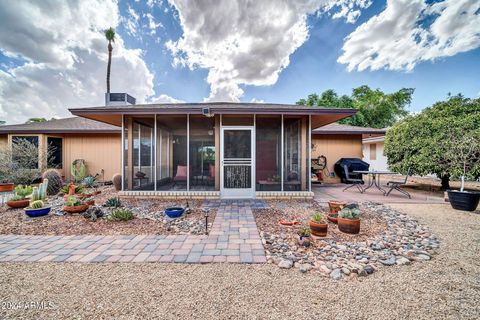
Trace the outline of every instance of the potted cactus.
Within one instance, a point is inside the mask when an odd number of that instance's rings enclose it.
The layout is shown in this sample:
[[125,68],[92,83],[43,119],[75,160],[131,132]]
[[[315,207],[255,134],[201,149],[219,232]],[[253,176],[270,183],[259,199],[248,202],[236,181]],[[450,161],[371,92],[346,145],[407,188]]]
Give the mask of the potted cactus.
[[310,221],[309,224],[311,232],[313,235],[321,237],[325,237],[327,234],[328,228],[328,224],[324,221],[323,220],[323,216],[319,213],[317,213],[312,216]]
[[78,199],[74,196],[69,196],[67,200],[63,209],[65,212],[70,213],[81,213],[86,211],[89,207],[89,205]]
[[24,208],[28,206],[29,206],[30,200],[26,197],[32,194],[33,190],[32,186],[28,186],[18,185],[15,189],[15,193],[13,197],[8,201],[7,200],[7,205],[12,208]]
[[43,200],[36,200],[31,202],[29,207],[25,208],[25,214],[30,217],[37,217],[46,215],[50,212],[51,208],[50,206],[46,206]]
[[298,234],[298,244],[305,247],[309,247],[310,245],[311,230],[310,229],[306,227],[303,227],[299,229]]
[[358,234],[360,231],[360,210],[356,204],[347,205],[339,212],[338,221],[338,226],[339,230],[345,233],[354,234]]

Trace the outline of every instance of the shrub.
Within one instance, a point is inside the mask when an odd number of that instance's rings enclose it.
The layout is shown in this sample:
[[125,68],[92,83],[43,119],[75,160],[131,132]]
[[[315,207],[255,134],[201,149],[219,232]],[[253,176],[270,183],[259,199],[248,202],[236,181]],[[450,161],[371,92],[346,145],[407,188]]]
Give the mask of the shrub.
[[34,209],[38,209],[43,208],[44,204],[45,203],[41,200],[35,200],[37,201],[32,201],[30,205],[31,208]]
[[355,220],[359,219],[360,215],[360,210],[357,208],[351,208],[345,207],[339,212],[339,216],[342,218],[346,219]]
[[311,218],[311,220],[317,223],[321,223],[323,219],[323,216],[319,213],[315,213]]
[[15,189],[15,195],[19,197],[21,198],[19,199],[24,199],[33,192],[33,188],[30,186],[17,185]]
[[105,202],[104,206],[107,207],[112,207],[117,208],[122,206],[120,199],[117,197],[112,197],[114,198],[110,198]]
[[133,212],[131,210],[124,208],[116,208],[111,214],[110,219],[117,221],[125,221],[130,220],[134,218]]
[[112,179],[112,182],[115,188],[115,190],[120,191],[122,187],[122,176],[119,174],[115,174]]
[[61,176],[57,170],[53,169],[48,169],[43,173],[42,178],[45,179],[43,180],[48,179],[47,191],[47,195],[54,195],[58,194],[62,186],[63,182]]

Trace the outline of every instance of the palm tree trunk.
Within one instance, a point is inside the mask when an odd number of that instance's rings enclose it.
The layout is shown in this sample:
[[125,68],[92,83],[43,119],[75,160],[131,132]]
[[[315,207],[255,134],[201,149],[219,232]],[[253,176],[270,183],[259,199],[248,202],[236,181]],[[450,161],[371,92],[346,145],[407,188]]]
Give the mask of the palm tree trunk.
[[108,55],[107,72],[106,82],[107,86],[107,93],[110,93],[110,79],[111,61],[112,51],[113,49],[110,41],[109,40],[108,49]]

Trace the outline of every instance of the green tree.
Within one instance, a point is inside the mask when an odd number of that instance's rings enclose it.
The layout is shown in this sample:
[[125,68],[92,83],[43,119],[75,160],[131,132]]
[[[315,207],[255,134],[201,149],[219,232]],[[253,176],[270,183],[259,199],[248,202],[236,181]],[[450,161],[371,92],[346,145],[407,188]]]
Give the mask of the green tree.
[[48,121],[44,118],[31,118],[27,120],[26,123],[26,124],[35,123],[45,122]]
[[110,93],[110,83],[111,63],[112,52],[113,48],[111,43],[115,41],[115,33],[114,29],[110,27],[109,29],[105,30],[104,35],[105,33],[105,36],[108,41],[108,54],[107,73],[106,79],[107,89],[107,93]]
[[390,126],[394,123],[408,114],[406,108],[411,102],[414,89],[410,88],[405,88],[393,93],[385,93],[378,89],[374,90],[367,86],[362,86],[352,90],[351,96],[344,95],[340,96],[333,90],[326,90],[320,96],[316,94],[311,94],[305,99],[298,100],[297,104],[301,105],[318,106],[328,108],[353,108],[358,110],[357,114],[349,118],[338,121],[340,123],[357,126],[379,128],[384,128]]
[[468,99],[458,95],[437,103],[418,114],[409,116],[397,123],[387,131],[384,153],[388,160],[389,167],[394,171],[405,173],[410,167],[412,173],[422,175],[435,174],[442,179],[442,189],[449,189],[449,178],[458,178],[465,175],[470,179],[477,179],[480,175],[480,99]]

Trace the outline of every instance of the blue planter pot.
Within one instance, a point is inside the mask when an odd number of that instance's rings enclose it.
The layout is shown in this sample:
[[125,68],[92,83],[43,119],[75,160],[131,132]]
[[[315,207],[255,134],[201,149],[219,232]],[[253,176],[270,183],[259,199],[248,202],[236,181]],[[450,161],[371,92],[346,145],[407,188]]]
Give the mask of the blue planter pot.
[[166,215],[170,218],[176,218],[181,217],[185,210],[184,208],[176,207],[171,207],[173,208],[168,208],[164,211]]
[[25,214],[30,217],[36,217],[48,215],[51,209],[51,207],[43,207],[45,208],[33,209],[25,209]]

